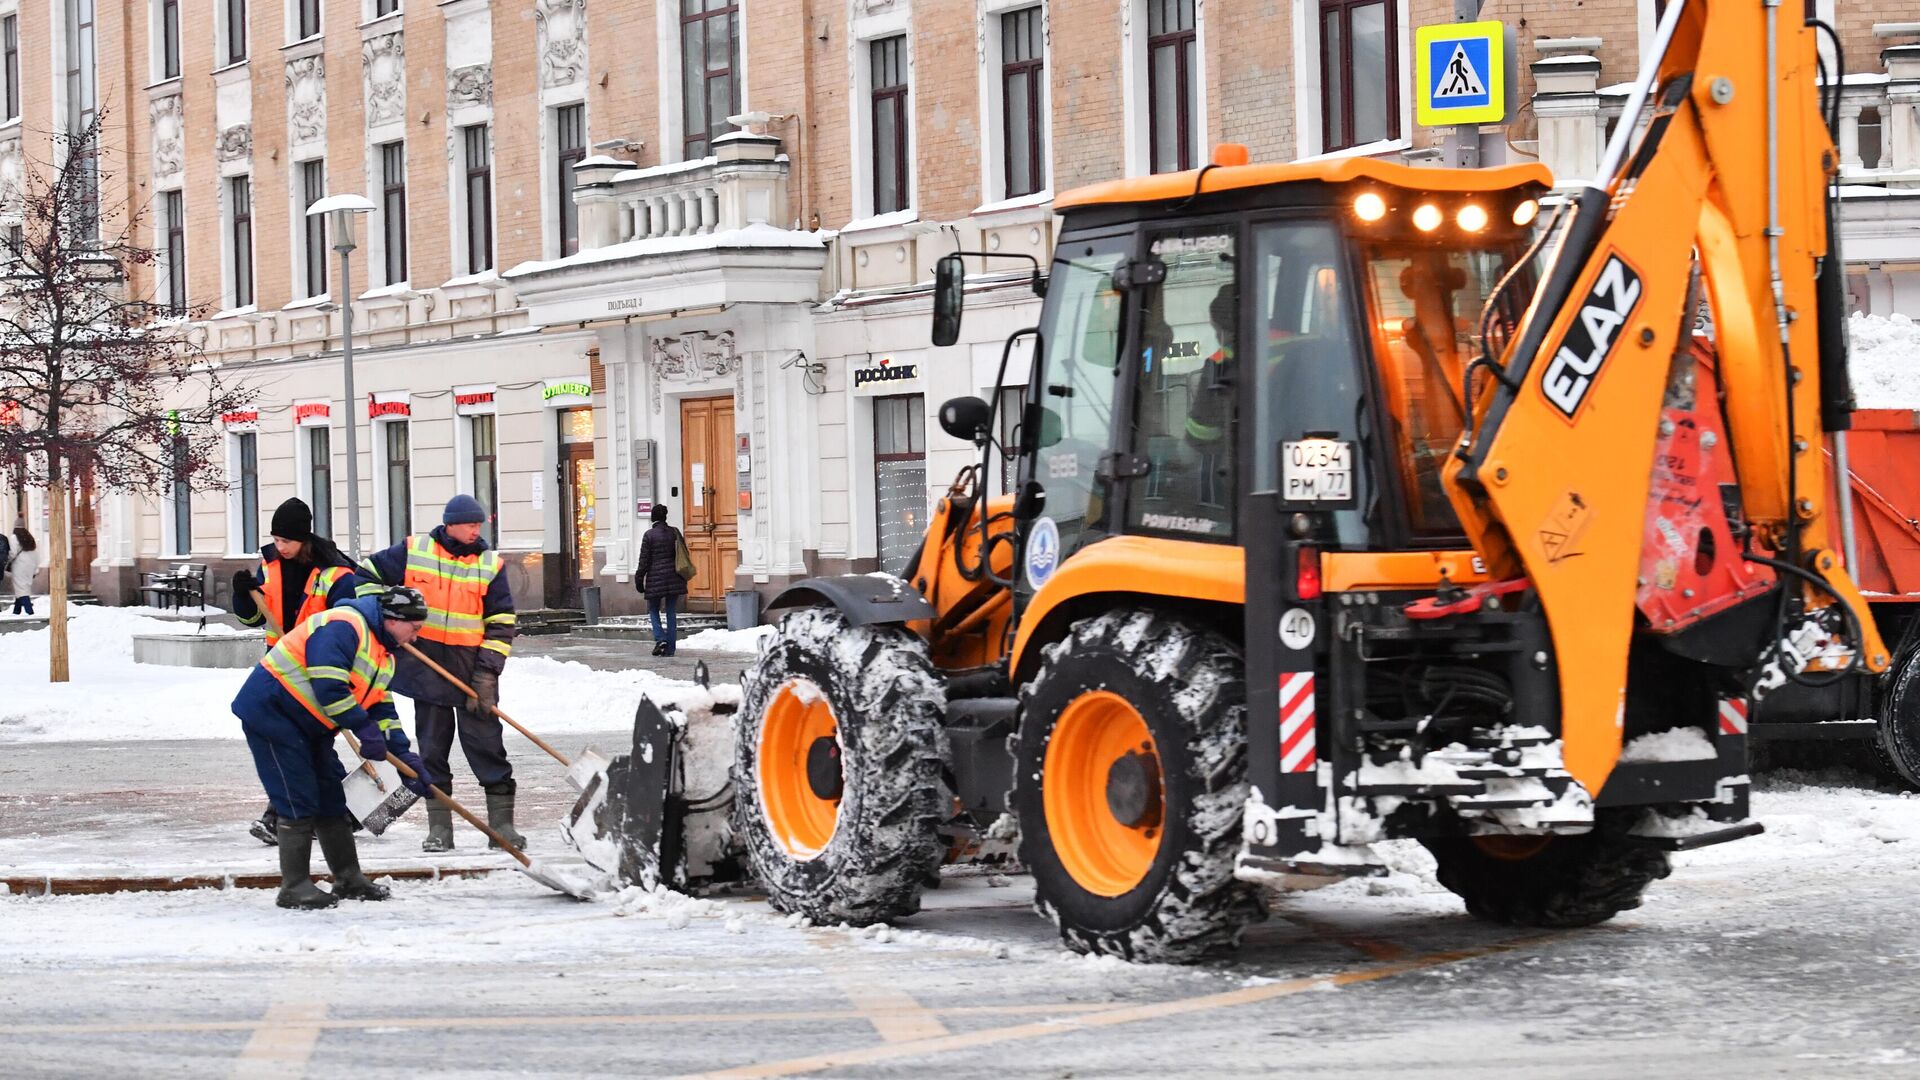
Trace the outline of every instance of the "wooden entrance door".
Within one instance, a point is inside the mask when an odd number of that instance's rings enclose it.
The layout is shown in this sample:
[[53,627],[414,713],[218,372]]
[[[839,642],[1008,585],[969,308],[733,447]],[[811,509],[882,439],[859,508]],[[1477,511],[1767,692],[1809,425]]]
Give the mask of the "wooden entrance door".
[[70,541],[68,569],[70,592],[83,593],[91,591],[91,565],[97,556],[98,548],[94,474],[91,466],[79,466],[74,479],[69,533]]
[[739,560],[737,518],[738,500],[735,448],[734,402],[731,396],[681,401],[682,479],[678,520],[698,573],[689,583],[688,610],[708,612],[724,610],[724,595],[733,585]]

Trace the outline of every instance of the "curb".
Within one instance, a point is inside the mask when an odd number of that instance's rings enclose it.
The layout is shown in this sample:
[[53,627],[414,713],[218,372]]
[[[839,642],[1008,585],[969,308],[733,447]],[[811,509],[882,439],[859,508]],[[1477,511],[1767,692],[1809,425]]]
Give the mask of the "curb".
[[[200,889],[274,889],[280,886],[279,873],[207,874],[164,877],[83,877],[19,876],[0,877],[0,895],[39,897],[58,895],[101,895],[119,893],[184,891]],[[367,877],[375,879],[386,878],[402,881],[425,881],[486,876],[504,868],[482,867],[461,868],[407,867],[403,868],[366,870]],[[315,882],[331,882],[331,874],[316,873],[311,876]]]

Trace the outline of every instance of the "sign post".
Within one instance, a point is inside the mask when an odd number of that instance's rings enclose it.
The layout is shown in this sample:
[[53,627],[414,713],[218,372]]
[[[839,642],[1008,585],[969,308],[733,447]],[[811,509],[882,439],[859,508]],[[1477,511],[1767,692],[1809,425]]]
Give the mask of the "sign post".
[[[1479,126],[1507,119],[1508,67],[1506,27],[1499,21],[1462,21],[1416,28],[1415,37],[1416,122],[1423,126],[1454,128],[1448,141],[1448,165],[1455,167],[1477,167],[1480,163]],[[1480,0],[1455,0],[1456,19],[1469,20],[1477,16]]]

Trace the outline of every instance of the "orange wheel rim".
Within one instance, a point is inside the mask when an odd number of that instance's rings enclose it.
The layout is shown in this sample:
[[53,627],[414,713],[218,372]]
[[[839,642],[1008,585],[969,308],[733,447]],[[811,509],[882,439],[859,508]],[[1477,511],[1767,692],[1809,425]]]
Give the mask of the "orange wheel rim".
[[[1089,691],[1070,702],[1057,720],[1044,758],[1042,784],[1044,813],[1052,844],[1068,874],[1087,892],[1108,897],[1124,895],[1145,880],[1153,865],[1164,834],[1163,769],[1149,729],[1137,709],[1110,691]],[[1131,797],[1140,780],[1145,782],[1146,798]]]
[[789,855],[802,860],[811,859],[827,846],[837,826],[840,797],[823,797],[809,776],[809,757],[819,739],[834,739],[837,753],[837,720],[817,685],[805,680],[792,680],[781,687],[765,713],[758,749],[758,784],[763,810],[773,835]]
[[1551,835],[1525,835],[1519,836],[1497,835],[1471,837],[1476,847],[1484,854],[1496,860],[1515,862],[1528,860],[1538,855],[1555,838]]

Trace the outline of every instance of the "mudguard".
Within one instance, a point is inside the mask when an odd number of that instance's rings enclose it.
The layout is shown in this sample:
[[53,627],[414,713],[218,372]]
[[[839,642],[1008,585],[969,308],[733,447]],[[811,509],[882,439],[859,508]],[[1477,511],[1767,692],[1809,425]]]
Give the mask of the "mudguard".
[[930,602],[906,580],[890,575],[876,574],[807,579],[785,588],[768,606],[768,610],[828,604],[841,612],[853,626],[899,624],[932,619],[939,614]]

